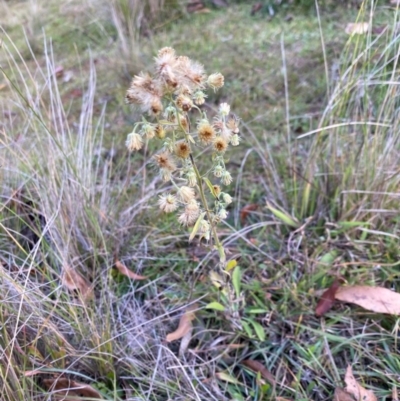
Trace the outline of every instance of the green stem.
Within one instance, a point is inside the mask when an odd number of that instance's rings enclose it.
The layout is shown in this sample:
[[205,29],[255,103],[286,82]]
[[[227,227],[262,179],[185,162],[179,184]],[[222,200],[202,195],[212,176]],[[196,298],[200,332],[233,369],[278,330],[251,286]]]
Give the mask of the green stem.
[[213,237],[219,254],[221,267],[225,269],[226,259],[225,251],[222,244],[219,239],[214,222],[213,222],[204,191],[202,178],[198,169],[195,163],[192,153],[190,153],[190,157],[194,171],[195,171],[196,177],[198,183],[200,195],[201,200],[205,209],[207,216],[207,218],[210,224]]

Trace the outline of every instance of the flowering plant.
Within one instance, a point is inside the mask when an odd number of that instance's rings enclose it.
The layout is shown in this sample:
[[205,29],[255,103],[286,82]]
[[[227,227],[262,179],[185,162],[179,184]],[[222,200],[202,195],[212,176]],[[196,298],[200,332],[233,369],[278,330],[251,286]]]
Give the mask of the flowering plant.
[[[143,72],[134,77],[126,95],[127,102],[139,106],[143,114],[142,121],[135,123],[132,132],[127,136],[126,145],[130,151],[137,151],[141,149],[145,140],[160,139],[163,148],[152,157],[163,181],[172,183],[173,191],[160,196],[158,204],[164,213],[179,212],[178,221],[185,226],[193,226],[189,240],[198,235],[208,241],[213,238],[214,244],[219,253],[221,267],[225,268],[226,260],[225,251],[218,237],[216,225],[228,217],[227,206],[233,199],[224,188],[232,182],[232,176],[226,168],[224,156],[229,145],[235,146],[239,145],[239,120],[230,114],[230,106],[226,103],[220,104],[217,114],[211,122],[205,111],[200,108],[205,102],[207,88],[215,91],[224,85],[224,78],[222,74],[216,73],[207,76],[202,65],[184,56],[177,56],[174,49],[167,47],[160,49],[156,58],[153,76]],[[205,176],[200,173],[195,161],[194,150],[211,150],[211,167]],[[213,203],[213,208],[208,207],[211,199]],[[206,176],[212,174],[213,182]],[[194,113],[197,119],[192,121]],[[145,114],[151,118],[146,119]]]

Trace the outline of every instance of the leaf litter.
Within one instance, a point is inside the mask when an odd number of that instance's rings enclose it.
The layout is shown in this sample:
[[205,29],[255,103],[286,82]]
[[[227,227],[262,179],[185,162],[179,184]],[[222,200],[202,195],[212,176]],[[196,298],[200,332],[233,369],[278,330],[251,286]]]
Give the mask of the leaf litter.
[[183,315],[181,316],[178,327],[176,330],[170,333],[166,336],[166,342],[171,342],[182,338],[187,335],[191,331],[193,326],[192,321],[193,321],[195,317],[195,313],[194,312],[197,307],[196,303],[187,308]]

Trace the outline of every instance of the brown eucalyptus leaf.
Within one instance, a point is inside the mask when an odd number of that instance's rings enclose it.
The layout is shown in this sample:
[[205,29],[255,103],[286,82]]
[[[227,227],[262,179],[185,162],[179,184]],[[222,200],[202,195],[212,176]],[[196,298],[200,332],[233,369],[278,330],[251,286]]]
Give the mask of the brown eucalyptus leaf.
[[334,397],[333,401],[355,401],[353,397],[346,391],[342,388],[339,388],[339,387],[335,389]]
[[63,285],[67,287],[70,291],[76,290],[80,291],[84,299],[89,299],[93,297],[93,291],[91,286],[89,282],[79,273],[74,269],[65,264],[63,271],[62,281]]
[[268,369],[261,363],[259,361],[247,359],[247,360],[242,361],[242,364],[247,367],[253,371],[257,373],[260,373],[261,376],[271,384],[274,385],[276,381],[275,380],[275,379]]
[[346,287],[340,287],[335,294],[335,299],[344,302],[353,303],[360,306],[365,309],[374,312],[396,315],[400,315],[400,294],[385,288],[380,287],[362,286],[348,286]]
[[71,380],[67,378],[59,378],[45,379],[43,380],[43,384],[52,394],[53,399],[57,400],[70,401],[79,401],[79,399],[103,399],[99,392],[89,385]]
[[179,323],[178,328],[174,331],[170,333],[166,336],[166,340],[167,342],[171,342],[182,338],[183,337],[192,330],[192,321],[194,320],[195,316],[194,312],[195,306],[193,305],[189,307],[181,317]]
[[352,367],[349,365],[346,371],[345,378],[346,387],[346,391],[353,396],[356,400],[369,401],[377,401],[376,397],[371,390],[367,390],[360,385],[355,378],[352,371]]
[[122,263],[118,260],[115,261],[115,266],[121,274],[122,274],[134,280],[144,280],[148,278],[147,276],[143,276],[135,273],[130,270]]
[[322,295],[316,307],[315,314],[319,317],[323,316],[324,314],[330,310],[333,305],[335,301],[335,294],[340,287],[341,283],[340,279],[336,279],[333,283]]

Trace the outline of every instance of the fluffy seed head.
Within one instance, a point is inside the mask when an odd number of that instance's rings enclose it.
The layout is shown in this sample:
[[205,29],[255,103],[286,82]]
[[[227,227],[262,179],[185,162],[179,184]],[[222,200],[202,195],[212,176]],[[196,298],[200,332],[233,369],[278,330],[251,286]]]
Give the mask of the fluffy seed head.
[[195,198],[195,192],[193,188],[187,186],[183,186],[179,188],[178,193],[178,194],[180,198],[184,203],[188,203],[189,202]]
[[163,195],[159,197],[159,199],[158,203],[161,210],[166,213],[170,213],[176,210],[178,206],[178,204],[177,200],[175,196],[170,194],[166,194],[168,195]]
[[186,178],[188,182],[188,186],[193,187],[194,187],[198,184],[197,183],[196,175],[193,169],[191,168],[186,174]]
[[185,141],[183,140],[176,143],[174,151],[176,156],[182,159],[186,159],[190,156],[191,150],[189,144]]
[[147,123],[145,123],[142,128],[142,130],[144,134],[147,139],[151,139],[154,138],[155,134],[155,129],[154,125]]
[[199,106],[203,105],[205,102],[206,94],[202,91],[196,91],[193,96],[194,103]]
[[218,217],[222,220],[226,219],[228,215],[228,212],[224,209],[220,209],[218,213]]
[[216,135],[215,130],[211,124],[206,120],[201,120],[197,126],[198,136],[201,142],[207,145],[213,143],[215,139]]
[[180,125],[179,128],[181,128],[182,127],[185,132],[188,132],[189,128],[189,124],[188,120],[185,116],[181,115],[179,117],[180,121]]
[[215,150],[220,153],[224,153],[227,148],[228,144],[226,140],[222,137],[216,137],[213,144]]
[[230,129],[234,134],[238,134],[239,132],[239,119],[231,117],[232,118],[229,118],[226,124],[229,130]]
[[143,144],[142,136],[137,133],[133,132],[127,135],[126,145],[129,151],[134,151],[142,149]]
[[232,203],[233,200],[231,196],[227,193],[223,193],[222,197],[224,202],[228,205],[228,204]]
[[221,183],[224,185],[229,185],[232,181],[233,180],[231,175],[228,171],[224,171],[221,177]]
[[225,170],[221,165],[217,165],[214,169],[213,172],[214,176],[219,178],[222,177],[223,174]]
[[193,102],[191,98],[189,96],[182,94],[180,94],[176,99],[176,104],[178,108],[185,112],[186,112],[190,111],[193,106]]
[[231,138],[230,142],[232,146],[238,146],[240,143],[241,138],[240,138],[238,134],[234,134]]
[[185,210],[179,217],[178,220],[182,225],[186,225],[189,226],[193,225],[196,221],[200,213],[200,209],[198,203],[194,200],[192,200],[186,205]]
[[165,170],[172,172],[176,170],[177,168],[176,164],[172,156],[169,152],[165,151],[162,152],[154,156],[154,158],[158,167]]
[[230,112],[230,105],[226,103],[221,103],[219,107],[219,114],[222,116],[228,116]]
[[212,74],[208,77],[207,82],[208,86],[212,88],[215,91],[220,88],[224,85],[224,78],[222,74],[220,73],[216,73]]

